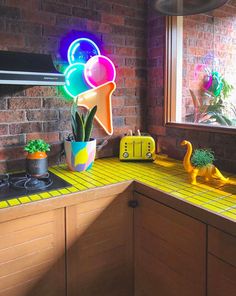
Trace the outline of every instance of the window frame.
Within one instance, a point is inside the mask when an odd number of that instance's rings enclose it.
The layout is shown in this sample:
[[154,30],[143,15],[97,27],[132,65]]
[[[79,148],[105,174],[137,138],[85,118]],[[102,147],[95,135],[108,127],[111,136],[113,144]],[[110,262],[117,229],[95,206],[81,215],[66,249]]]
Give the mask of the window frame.
[[165,63],[164,67],[165,72],[164,76],[165,80],[164,85],[164,99],[165,97],[164,106],[164,126],[168,127],[200,131],[212,132],[217,133],[236,134],[236,127],[214,126],[204,124],[184,123],[172,122],[173,118],[176,118],[176,92],[177,78],[178,60],[177,55],[182,53],[182,49],[178,54],[178,43],[179,41],[177,37],[177,26],[179,21],[178,17],[174,16],[166,16],[166,40]]

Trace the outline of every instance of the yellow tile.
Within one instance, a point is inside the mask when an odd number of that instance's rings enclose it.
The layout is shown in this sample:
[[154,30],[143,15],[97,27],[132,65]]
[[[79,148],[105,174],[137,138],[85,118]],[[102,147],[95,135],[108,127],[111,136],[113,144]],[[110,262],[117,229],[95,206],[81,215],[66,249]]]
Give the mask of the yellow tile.
[[217,201],[213,201],[208,204],[210,204],[217,207],[218,208],[223,209],[221,210],[226,210],[230,208],[228,207],[230,206],[222,204]]
[[20,204],[19,200],[15,198],[15,199],[8,200],[9,205],[11,206],[15,206]]
[[229,211],[236,215],[236,208],[231,208],[227,210],[229,210]]
[[59,192],[63,194],[67,194],[71,192],[65,188],[63,189],[58,190]]
[[68,187],[67,189],[71,192],[78,192],[78,189],[75,187]]
[[213,205],[209,204],[203,204],[202,207],[217,213],[223,212],[221,211],[223,210]]
[[204,202],[199,200],[195,198],[188,198],[187,201],[197,205],[201,205],[205,203]]
[[236,220],[236,215],[228,211],[224,212],[222,212],[221,215],[228,217],[232,219]]
[[62,195],[61,193],[56,190],[49,191],[49,193],[54,197]]
[[48,192],[44,192],[39,194],[43,199],[46,199],[52,197]]
[[9,207],[8,203],[5,201],[1,201],[0,204],[0,208],[4,208]]
[[29,197],[25,196],[21,197],[19,197],[19,201],[24,204],[27,203],[29,203],[31,201]]
[[32,201],[36,201],[41,200],[41,197],[39,195],[35,194],[34,195],[30,195],[29,197]]

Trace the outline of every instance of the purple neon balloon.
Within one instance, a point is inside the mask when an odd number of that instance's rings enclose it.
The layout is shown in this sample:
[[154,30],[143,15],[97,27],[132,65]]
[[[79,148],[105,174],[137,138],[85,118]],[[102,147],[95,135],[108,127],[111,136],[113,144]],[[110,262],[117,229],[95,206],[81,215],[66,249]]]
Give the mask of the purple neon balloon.
[[86,81],[90,86],[94,88],[111,81],[114,81],[116,76],[116,72],[115,67],[113,63],[110,59],[106,57],[101,55],[97,55],[89,59],[87,63],[85,65],[85,70],[84,72]]

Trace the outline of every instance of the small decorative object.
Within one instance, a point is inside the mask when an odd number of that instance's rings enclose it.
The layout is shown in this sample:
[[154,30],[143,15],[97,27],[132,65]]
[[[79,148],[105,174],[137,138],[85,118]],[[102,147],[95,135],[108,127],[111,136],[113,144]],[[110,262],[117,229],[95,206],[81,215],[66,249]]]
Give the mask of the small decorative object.
[[32,140],[28,142],[26,146],[25,145],[24,150],[28,152],[26,159],[26,173],[34,177],[40,177],[48,173],[48,163],[47,156],[46,152],[50,151],[50,145],[45,142],[44,140],[40,139],[35,139],[37,140]]
[[91,168],[93,164],[95,158],[96,150],[96,140],[90,138],[92,133],[94,116],[95,116],[97,110],[97,106],[95,106],[84,115],[84,114],[78,112],[76,104],[73,104],[72,109],[71,117],[72,123],[72,135],[68,136],[64,143],[65,147],[66,159],[67,164],[70,170],[79,172],[87,170]]
[[185,170],[189,173],[191,181],[191,184],[195,185],[197,184],[196,180],[197,176],[201,176],[204,177],[205,181],[208,181],[212,179],[219,179],[222,181],[226,182],[230,179],[224,177],[221,173],[213,164],[214,159],[214,155],[210,150],[196,149],[192,154],[192,144],[188,141],[185,140],[181,142],[182,147],[183,146],[187,146],[187,151],[184,158],[183,163]]

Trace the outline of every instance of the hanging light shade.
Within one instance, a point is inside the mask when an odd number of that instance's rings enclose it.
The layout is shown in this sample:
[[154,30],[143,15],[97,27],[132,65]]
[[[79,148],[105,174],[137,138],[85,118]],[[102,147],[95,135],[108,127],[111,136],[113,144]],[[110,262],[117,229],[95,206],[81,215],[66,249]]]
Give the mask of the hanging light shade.
[[198,14],[208,12],[222,6],[228,2],[228,0],[153,0],[154,4],[154,8],[161,13],[165,15],[174,16],[180,16]]

